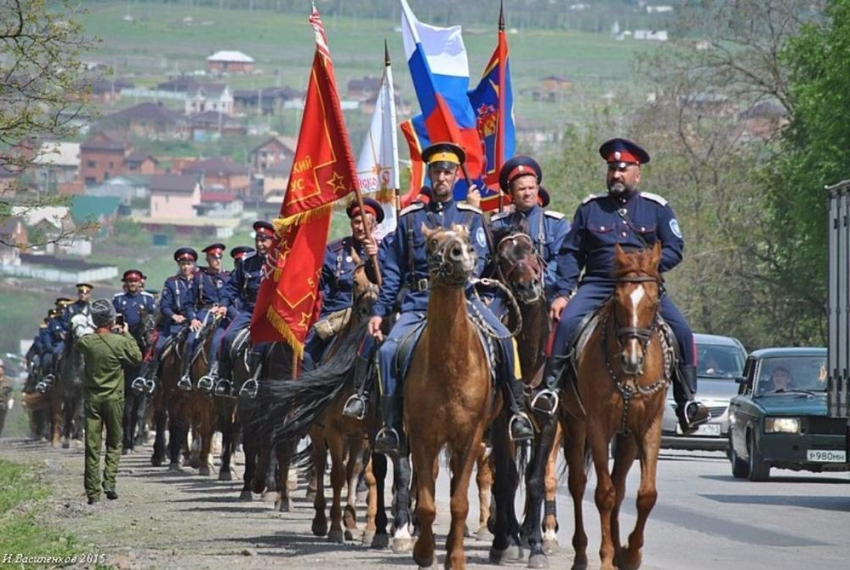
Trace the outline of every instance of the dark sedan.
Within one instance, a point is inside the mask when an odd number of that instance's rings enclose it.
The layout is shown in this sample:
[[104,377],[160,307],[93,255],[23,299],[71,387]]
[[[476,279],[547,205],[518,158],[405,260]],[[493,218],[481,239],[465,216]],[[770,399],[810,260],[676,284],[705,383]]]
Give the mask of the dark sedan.
[[846,420],[827,417],[827,351],[823,348],[771,348],[755,351],[749,356],[740,382],[740,393],[730,401],[730,456],[733,476],[740,478],[748,478],[753,481],[768,480],[771,467],[819,472],[849,470],[845,438]]

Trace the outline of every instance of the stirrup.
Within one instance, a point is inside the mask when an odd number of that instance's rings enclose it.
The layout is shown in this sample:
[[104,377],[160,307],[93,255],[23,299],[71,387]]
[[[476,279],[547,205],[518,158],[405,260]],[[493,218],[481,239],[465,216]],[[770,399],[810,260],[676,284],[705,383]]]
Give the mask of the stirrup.
[[197,385],[197,389],[202,392],[209,393],[213,391],[214,385],[214,378],[209,375],[204,375],[198,380]]
[[[394,428],[384,427],[376,434],[375,441],[374,452],[386,455],[396,455],[399,451],[401,442],[399,434]],[[394,440],[395,445],[390,445],[388,442],[391,436]],[[384,445],[380,444],[384,441]]]
[[692,428],[705,423],[711,419],[710,411],[702,403],[695,401],[690,401],[685,406],[685,415],[690,426]]
[[42,393],[42,394],[46,392],[48,388],[48,385],[43,381],[39,381],[41,382],[37,383],[35,388],[38,393]]
[[258,381],[254,377],[244,382],[239,392],[239,398],[255,399],[257,395],[259,387]]
[[177,384],[177,388],[183,391],[191,391],[193,387],[190,377],[187,375],[183,375],[180,379]]
[[136,394],[140,395],[144,393],[147,388],[147,380],[143,377],[138,377],[131,382],[131,388]]
[[[559,395],[554,391],[549,389],[545,389],[538,392],[531,401],[529,406],[532,411],[550,416],[554,416],[559,406]],[[538,403],[541,397],[545,399],[551,399],[551,406],[543,407],[542,402]]]
[[[367,402],[360,394],[352,394],[346,401],[342,413],[343,416],[358,420],[362,420],[365,418],[367,407]],[[355,413],[351,408],[359,402],[360,406],[359,410]]]
[[156,381],[152,378],[145,380],[145,387],[147,388],[148,394],[153,394],[156,388]]
[[[508,434],[511,441],[516,441],[520,442],[533,440],[534,436],[534,427],[529,417],[523,412],[518,412],[511,417],[508,424]],[[530,436],[519,438],[514,438],[513,433],[513,427],[515,423],[523,420],[527,423],[531,431]]]
[[215,396],[222,397],[233,398],[232,390],[232,386],[231,382],[225,379],[219,379],[215,384],[214,388],[214,392]]

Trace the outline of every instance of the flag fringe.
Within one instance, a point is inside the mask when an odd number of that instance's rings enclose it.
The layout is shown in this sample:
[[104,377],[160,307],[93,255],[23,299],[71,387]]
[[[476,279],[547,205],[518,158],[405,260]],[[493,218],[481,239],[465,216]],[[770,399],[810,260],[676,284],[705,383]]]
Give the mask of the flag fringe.
[[[371,198],[382,204],[394,204],[395,200],[395,191],[392,187],[373,192],[363,192],[362,194],[363,198]],[[344,200],[338,200],[334,202],[334,209],[338,211],[345,211],[351,202]]]
[[266,312],[266,316],[274,328],[280,333],[284,340],[293,350],[295,356],[299,359],[303,358],[304,349],[304,345],[298,340],[286,321],[275,312],[274,308],[270,305]]
[[291,226],[298,225],[308,222],[320,217],[329,215],[333,208],[335,201],[300,213],[285,217],[278,218],[273,221],[274,229],[279,233],[283,231]]

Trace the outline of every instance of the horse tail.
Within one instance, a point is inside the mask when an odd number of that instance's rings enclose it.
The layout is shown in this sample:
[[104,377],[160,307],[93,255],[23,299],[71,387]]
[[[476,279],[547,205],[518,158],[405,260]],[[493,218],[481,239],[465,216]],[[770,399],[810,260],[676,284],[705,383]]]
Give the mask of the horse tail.
[[269,430],[272,443],[277,444],[287,441],[299,440],[308,435],[312,426],[321,416],[329,404],[335,400],[344,389],[353,383],[355,359],[362,339],[366,331],[366,323],[364,322],[339,341],[338,349],[332,358],[317,368],[303,373],[294,381],[261,383],[260,394],[257,399],[266,404],[262,414],[256,419],[264,431]]

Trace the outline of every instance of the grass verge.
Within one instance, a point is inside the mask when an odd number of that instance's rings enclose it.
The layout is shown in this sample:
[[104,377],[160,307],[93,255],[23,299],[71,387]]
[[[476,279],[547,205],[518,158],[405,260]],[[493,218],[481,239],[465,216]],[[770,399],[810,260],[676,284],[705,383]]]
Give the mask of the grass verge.
[[[44,568],[67,566],[75,564],[74,557],[79,555],[81,550],[73,534],[57,530],[45,524],[41,515],[46,506],[46,501],[50,495],[50,489],[41,479],[38,469],[32,465],[20,464],[0,459],[0,560],[4,565],[23,565]],[[16,559],[19,555],[30,560]],[[31,560],[35,557],[42,557],[38,560]]]

